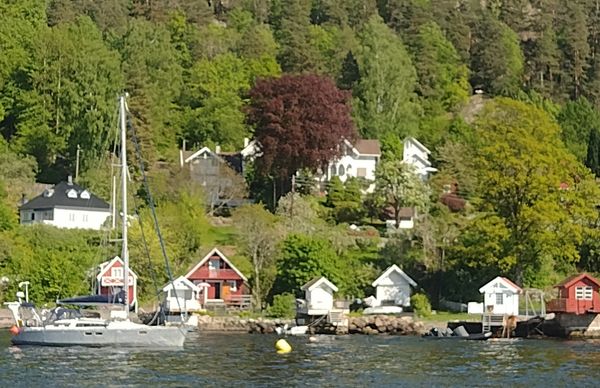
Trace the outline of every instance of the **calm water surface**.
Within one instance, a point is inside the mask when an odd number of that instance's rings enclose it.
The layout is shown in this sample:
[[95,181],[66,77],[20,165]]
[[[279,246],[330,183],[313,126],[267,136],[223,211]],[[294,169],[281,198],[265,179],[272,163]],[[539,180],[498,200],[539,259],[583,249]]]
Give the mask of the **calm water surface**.
[[238,334],[206,334],[192,333],[183,350],[154,350],[22,347],[9,346],[9,333],[2,331],[0,335],[0,382],[2,387],[127,386],[167,387],[205,386],[226,387],[355,386],[494,386],[498,387],[517,386],[600,386],[600,342],[588,341],[526,340],[515,342],[454,341],[430,340],[413,337],[375,336],[319,336],[317,343],[309,343],[306,337],[288,338],[294,350],[291,354],[279,355],[274,351],[275,336]]

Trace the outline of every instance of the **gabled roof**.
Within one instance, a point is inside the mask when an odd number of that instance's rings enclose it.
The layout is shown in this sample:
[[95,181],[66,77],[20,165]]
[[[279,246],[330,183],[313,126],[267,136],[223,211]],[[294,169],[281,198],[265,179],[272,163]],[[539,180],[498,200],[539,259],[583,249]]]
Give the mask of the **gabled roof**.
[[209,260],[212,256],[217,255],[224,261],[228,264],[231,269],[235,272],[245,281],[247,281],[247,278],[233,265],[221,251],[215,247],[199,262],[185,275],[185,278],[189,278],[194,272]]
[[[63,181],[54,186],[52,189],[46,189],[43,193],[27,202],[20,207],[21,210],[34,209],[46,209],[59,207],[62,208],[79,208],[109,211],[110,205],[103,200],[77,184]],[[75,197],[73,199],[66,194],[74,190]],[[89,198],[82,198],[81,195],[83,193],[89,194]]]
[[311,291],[316,288],[317,288],[322,285],[325,285],[330,288],[333,292],[337,292],[338,288],[332,283],[327,279],[325,277],[321,276],[322,277],[316,277],[302,286],[300,290],[307,291]]
[[373,139],[360,139],[355,142],[354,147],[361,155],[365,155],[380,156],[381,154],[380,144],[379,140]]
[[397,273],[408,282],[411,286],[416,287],[417,283],[405,273],[396,265],[394,264],[386,269],[372,284],[373,287],[377,287],[382,281],[386,279],[390,276],[392,272],[396,272]]
[[174,279],[172,283],[170,281],[163,289],[164,293],[165,292],[173,288],[173,284],[175,287],[177,290],[177,286],[181,284],[185,285],[188,288],[193,290],[194,291],[200,292],[202,290],[198,286],[194,284],[185,277],[181,276],[176,279]]
[[[115,256],[112,260],[100,264],[100,271],[98,275],[97,276],[97,280],[100,281],[105,276],[109,269],[111,269],[116,262],[120,262],[121,266],[121,268],[124,264],[120,257],[119,256]],[[137,276],[135,272],[130,267],[129,270],[130,276],[137,280]]]
[[216,154],[211,151],[208,147],[202,147],[202,148],[188,156],[184,161],[185,163],[189,163],[192,160],[196,158],[204,153],[208,153],[212,155],[217,156]]
[[580,280],[584,278],[588,279],[595,284],[600,287],[600,281],[595,278],[592,276],[586,273],[583,273],[574,275],[568,277],[554,287],[569,287]]
[[[429,160],[422,157],[418,154],[410,154],[411,158],[418,159],[423,164],[427,167],[426,168],[431,166],[431,162]],[[413,162],[412,160],[408,161],[404,160],[406,161],[403,162],[412,164]]]
[[405,139],[405,143],[407,142],[411,142],[415,145],[420,149],[428,154],[431,154],[431,151],[427,148],[421,143],[416,139],[413,137],[408,137]]
[[513,282],[507,278],[498,276],[480,288],[479,291],[481,293],[485,293],[487,289],[493,287],[496,283],[500,282],[501,283],[507,288],[512,291],[516,293],[520,293],[522,292],[522,288],[521,288]]

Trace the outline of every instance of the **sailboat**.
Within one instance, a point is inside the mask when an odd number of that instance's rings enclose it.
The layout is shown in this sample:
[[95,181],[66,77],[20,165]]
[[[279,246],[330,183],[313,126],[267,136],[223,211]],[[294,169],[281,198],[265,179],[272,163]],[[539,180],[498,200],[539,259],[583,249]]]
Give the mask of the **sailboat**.
[[[122,212],[122,256],[124,271],[123,287],[121,293],[115,298],[123,305],[123,309],[111,311],[110,319],[84,317],[79,310],[69,309],[60,306],[44,314],[40,313],[28,299],[22,300],[23,295],[17,294],[19,301],[5,303],[12,313],[16,324],[10,330],[13,335],[11,342],[16,345],[79,346],[125,346],[148,347],[183,347],[187,330],[180,326],[150,326],[133,322],[129,318],[130,307],[128,294],[129,274],[129,255],[127,238],[128,234],[127,205],[127,164],[126,141],[126,109],[125,96],[120,96],[119,103],[121,148]],[[64,302],[71,304],[102,303],[96,295],[95,300],[69,299]]]

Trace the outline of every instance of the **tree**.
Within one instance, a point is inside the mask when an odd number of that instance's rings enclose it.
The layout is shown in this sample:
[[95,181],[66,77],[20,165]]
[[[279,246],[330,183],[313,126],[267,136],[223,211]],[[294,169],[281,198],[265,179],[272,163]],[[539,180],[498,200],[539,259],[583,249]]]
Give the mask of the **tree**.
[[403,138],[416,132],[416,126],[420,108],[416,101],[415,89],[416,73],[409,55],[400,38],[377,17],[372,17],[359,35],[360,48],[356,55],[359,68],[360,78],[354,89],[354,115],[361,133],[364,137],[380,139],[386,149],[392,138]]
[[593,128],[600,128],[600,114],[592,105],[588,100],[582,97],[574,101],[570,101],[565,104],[559,112],[557,116],[557,120],[561,127],[561,138],[571,153],[576,156],[579,161],[584,161],[587,153],[587,142],[590,136],[590,130]]
[[493,16],[487,14],[480,20],[476,31],[475,40],[471,53],[472,85],[476,88],[481,88],[486,92],[495,95],[514,95],[520,88],[523,69],[523,55],[519,43],[519,39],[515,32]]
[[285,72],[295,73],[313,70],[311,54],[311,48],[309,42],[311,0],[289,0],[281,10],[280,19],[278,25],[275,25],[275,35],[280,45],[280,51],[278,56],[278,60]]
[[600,176],[600,133],[597,128],[593,128],[590,133],[587,150],[587,156],[585,161],[585,165],[593,172],[596,177]]
[[262,309],[265,300],[273,284],[275,272],[276,254],[276,247],[280,237],[277,226],[277,218],[269,212],[261,205],[255,204],[240,207],[234,212],[233,216],[234,224],[243,247],[243,251],[249,258],[251,262],[253,270],[253,275],[251,279],[251,285],[253,301],[253,306],[258,309]]
[[348,105],[348,94],[339,90],[329,78],[312,75],[286,75],[278,79],[260,79],[250,92],[250,101],[247,118],[249,123],[255,127],[255,138],[259,146],[261,154],[256,162],[259,173],[264,176],[270,175],[279,179],[287,179],[298,170],[305,169],[314,171],[323,166],[339,154],[342,139],[352,139],[356,137],[354,126],[350,118],[350,109]]
[[[499,231],[494,239],[496,260],[506,263],[503,272],[513,276],[516,281],[526,285],[542,286],[553,280],[543,276],[578,260],[578,246],[581,242],[584,226],[597,216],[595,206],[599,197],[598,188],[593,179],[566,149],[559,137],[559,128],[544,111],[517,101],[505,99],[498,99],[486,106],[476,126],[479,139],[475,161],[478,166],[478,197],[477,210],[496,217],[494,225],[482,220],[492,228]],[[480,229],[481,238],[486,239],[486,232]]]
[[568,97],[575,99],[581,96],[583,85],[585,81],[586,72],[588,65],[586,59],[590,51],[588,40],[587,17],[582,3],[564,0],[560,0],[560,11],[558,15],[557,25],[557,37],[558,45],[562,52],[561,71],[562,69],[561,83],[562,89],[566,92]]
[[400,160],[383,160],[377,167],[375,173],[375,186],[376,194],[381,198],[381,202],[390,207],[394,216],[395,226],[399,227],[400,210],[404,207],[413,207],[423,211],[427,205],[428,197],[428,189],[421,179],[416,173],[413,166]]

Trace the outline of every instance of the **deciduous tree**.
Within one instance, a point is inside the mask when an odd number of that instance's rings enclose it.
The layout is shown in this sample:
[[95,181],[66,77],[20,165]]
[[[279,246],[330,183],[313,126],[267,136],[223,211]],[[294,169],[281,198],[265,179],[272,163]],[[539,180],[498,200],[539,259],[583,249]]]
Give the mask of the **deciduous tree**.
[[259,146],[261,155],[257,160],[258,171],[263,175],[269,175],[286,179],[300,169],[317,170],[339,155],[342,139],[353,139],[357,136],[350,116],[347,93],[339,90],[330,79],[314,75],[287,75],[277,79],[267,79],[259,80],[250,92],[251,99],[248,112],[248,122],[255,127],[255,138]]

